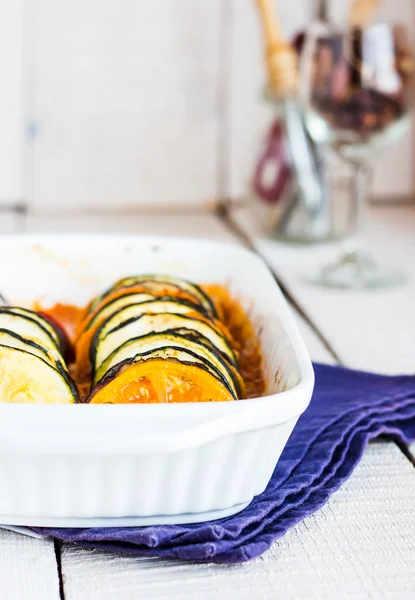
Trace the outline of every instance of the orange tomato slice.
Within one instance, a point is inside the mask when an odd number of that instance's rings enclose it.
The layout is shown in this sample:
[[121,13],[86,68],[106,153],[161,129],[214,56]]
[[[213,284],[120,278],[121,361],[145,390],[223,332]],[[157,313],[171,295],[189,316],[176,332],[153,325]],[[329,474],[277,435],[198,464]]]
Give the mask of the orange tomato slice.
[[92,393],[89,402],[100,404],[129,404],[152,403],[177,403],[190,402],[233,401],[234,399],[230,391],[208,371],[201,367],[162,359],[150,359],[122,367],[119,373],[110,381]]

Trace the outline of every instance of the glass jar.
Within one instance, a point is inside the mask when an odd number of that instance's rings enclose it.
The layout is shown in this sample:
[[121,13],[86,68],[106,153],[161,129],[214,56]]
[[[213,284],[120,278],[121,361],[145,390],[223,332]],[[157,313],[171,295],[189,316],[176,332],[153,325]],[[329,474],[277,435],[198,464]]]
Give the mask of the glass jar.
[[[339,239],[347,233],[350,201],[350,171],[338,162],[333,162],[333,157],[328,155],[324,139],[317,143],[311,140],[306,130],[302,108],[295,100],[279,101],[264,95],[265,109],[264,113],[265,125],[255,155],[249,181],[249,201],[252,214],[264,235],[272,239],[299,244],[315,243]],[[340,203],[334,199],[334,194],[343,196]]]

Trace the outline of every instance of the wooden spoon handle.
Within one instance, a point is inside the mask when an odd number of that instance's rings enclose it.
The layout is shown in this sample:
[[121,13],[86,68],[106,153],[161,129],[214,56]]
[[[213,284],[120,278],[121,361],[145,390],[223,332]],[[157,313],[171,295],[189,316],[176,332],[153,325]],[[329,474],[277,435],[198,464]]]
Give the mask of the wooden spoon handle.
[[281,25],[276,12],[274,9],[274,5],[273,0],[256,0],[259,13],[259,17],[262,24],[266,48],[274,48],[281,45],[285,45],[286,43],[283,37]]
[[380,6],[382,0],[354,0],[351,7],[350,14],[350,22],[351,26],[356,27],[363,28],[367,25],[374,13]]
[[263,30],[266,64],[266,68],[268,76],[268,90],[274,95],[281,97],[292,95],[297,91],[297,56],[294,50],[284,38],[279,20],[274,7],[274,0],[255,0]]

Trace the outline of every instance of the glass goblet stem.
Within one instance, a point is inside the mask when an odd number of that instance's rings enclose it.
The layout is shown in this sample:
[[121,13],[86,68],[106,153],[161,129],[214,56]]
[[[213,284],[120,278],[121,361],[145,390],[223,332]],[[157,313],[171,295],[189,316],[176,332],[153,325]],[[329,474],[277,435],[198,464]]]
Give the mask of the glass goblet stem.
[[366,162],[359,162],[354,164],[355,173],[354,176],[354,191],[351,204],[351,208],[349,234],[345,243],[346,252],[359,254],[361,250],[361,234],[366,212],[368,198],[369,178],[369,170]]
[[361,241],[361,233],[367,201],[369,182],[369,172],[366,162],[353,162],[355,168],[354,191],[351,207],[349,236],[344,244],[342,255],[334,262],[313,273],[308,273],[304,279],[310,283],[331,287],[350,289],[373,289],[397,285],[405,281],[405,277],[400,273],[379,267],[372,257],[364,251]]

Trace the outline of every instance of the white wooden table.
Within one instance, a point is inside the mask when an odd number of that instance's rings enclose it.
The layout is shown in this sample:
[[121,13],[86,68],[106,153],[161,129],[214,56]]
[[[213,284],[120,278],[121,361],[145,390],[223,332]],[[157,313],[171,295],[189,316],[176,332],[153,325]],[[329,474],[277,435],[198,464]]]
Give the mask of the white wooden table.
[[[361,462],[349,480],[322,509],[299,524],[260,558],[239,566],[194,565],[148,559],[138,559],[39,540],[4,531],[0,531],[0,596],[1,600],[116,599],[229,599],[317,598],[380,598],[415,599],[415,470],[408,451],[407,455],[392,442],[375,442],[368,447]],[[299,281],[298,274],[332,256],[333,248],[290,248],[259,241],[258,247],[275,267],[294,296],[335,350],[342,363],[354,367],[389,373],[415,372],[415,208],[385,208],[372,208],[367,238],[379,258],[393,265],[399,265],[411,275],[406,287],[374,293],[344,292],[307,287]],[[238,242],[221,220],[212,215],[154,216],[149,215],[60,217],[26,216],[2,213],[0,217],[0,231],[121,231],[198,236]],[[305,322],[298,320],[313,360],[334,362],[334,358]],[[247,221],[245,210],[235,212],[235,219],[245,227]]]

